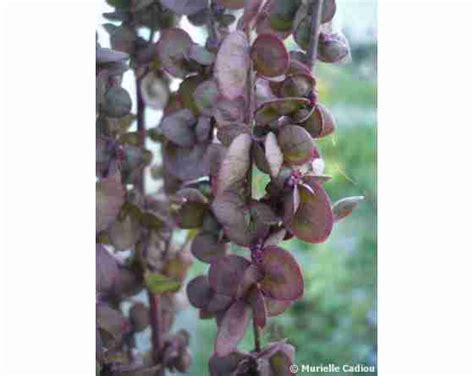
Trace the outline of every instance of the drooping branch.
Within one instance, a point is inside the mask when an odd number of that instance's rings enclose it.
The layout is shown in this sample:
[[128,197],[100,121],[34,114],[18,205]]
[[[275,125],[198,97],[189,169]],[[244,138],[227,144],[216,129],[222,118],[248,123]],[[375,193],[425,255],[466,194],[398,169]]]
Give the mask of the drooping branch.
[[306,56],[306,63],[310,70],[313,70],[317,57],[317,50],[318,46],[320,25],[321,23],[322,8],[324,0],[314,0],[312,4],[311,15],[310,40]]
[[[136,80],[136,89],[137,111],[137,132],[139,136],[140,144],[141,148],[145,146],[145,138],[146,134],[145,123],[145,105],[140,88],[141,84],[141,79],[137,77]],[[136,179],[136,183],[135,184],[137,189],[142,195],[145,193],[144,178],[144,170],[142,167]]]
[[[161,350],[162,346],[161,331],[161,317],[160,296],[155,294],[154,295],[149,289],[147,292],[150,311],[150,318],[152,350],[153,359],[156,364],[161,361]],[[145,120],[145,104],[141,92],[141,79],[137,77],[136,79],[137,111],[137,134],[138,132],[141,147],[145,146],[146,133]],[[145,194],[145,179],[144,168],[141,168],[140,172],[137,177],[136,186],[139,192],[143,195]],[[158,376],[163,375],[163,369],[162,367],[155,372]],[[144,244],[147,245],[148,240],[146,238]]]
[[208,15],[206,23],[207,32],[208,32],[210,40],[211,40],[213,44],[217,42],[217,35],[215,25],[215,17],[214,10],[215,4],[212,0],[211,5],[211,6],[208,11]]
[[[161,305],[160,296],[148,291],[148,297],[150,308],[150,323],[152,331],[152,347],[153,359],[155,363],[160,362],[161,354],[160,354],[162,346],[161,329],[161,319],[160,321]],[[162,370],[159,371],[159,373],[162,374]]]

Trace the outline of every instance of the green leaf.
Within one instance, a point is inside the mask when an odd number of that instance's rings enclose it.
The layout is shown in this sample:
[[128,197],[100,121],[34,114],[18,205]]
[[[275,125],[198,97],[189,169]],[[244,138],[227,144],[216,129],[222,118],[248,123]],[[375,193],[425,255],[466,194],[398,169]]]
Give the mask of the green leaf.
[[148,289],[154,294],[161,294],[169,292],[176,292],[180,289],[181,285],[179,281],[169,278],[161,274],[154,273],[150,272],[145,272],[145,283]]

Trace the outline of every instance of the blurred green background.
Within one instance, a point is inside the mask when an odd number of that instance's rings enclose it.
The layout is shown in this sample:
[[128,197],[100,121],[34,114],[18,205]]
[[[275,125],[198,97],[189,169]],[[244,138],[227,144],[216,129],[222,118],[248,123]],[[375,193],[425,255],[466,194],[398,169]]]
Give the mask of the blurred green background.
[[[332,363],[336,365],[353,364],[376,365],[377,316],[376,311],[377,238],[376,219],[376,121],[377,88],[376,77],[376,36],[356,39],[349,31],[344,29],[352,44],[352,62],[342,65],[332,65],[320,64],[316,67],[321,101],[335,114],[338,127],[335,135],[318,142],[326,164],[326,173],[334,178],[324,185],[333,201],[349,196],[364,195],[366,199],[351,216],[337,224],[328,242],[321,245],[314,245],[295,240],[282,243],[283,247],[293,252],[303,267],[305,282],[305,296],[279,317],[272,318],[264,332],[264,343],[285,338],[296,347],[296,364],[324,365]],[[198,320],[197,310],[180,313],[176,327],[185,326],[193,333],[191,343],[194,360],[189,375],[207,375],[207,359],[213,351],[213,342],[216,332],[216,326],[213,320]],[[252,331],[248,330],[247,336],[240,346],[244,351],[253,349]],[[192,271],[192,276],[204,273],[207,267],[197,261]]]

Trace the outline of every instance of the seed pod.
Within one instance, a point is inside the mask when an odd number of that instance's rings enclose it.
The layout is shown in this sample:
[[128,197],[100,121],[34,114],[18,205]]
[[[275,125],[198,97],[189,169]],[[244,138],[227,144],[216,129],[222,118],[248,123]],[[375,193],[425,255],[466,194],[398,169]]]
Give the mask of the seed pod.
[[132,104],[130,96],[126,90],[121,87],[117,86],[113,86],[106,92],[105,97],[104,109],[107,115],[111,117],[118,118],[126,115],[131,111]]
[[340,220],[350,215],[359,203],[364,200],[364,196],[354,196],[345,198],[344,198],[336,202],[333,206],[333,217],[335,222]]
[[350,58],[350,50],[348,42],[345,36],[341,33],[329,33],[321,32],[319,37],[318,50],[318,54],[317,56],[320,61],[327,63],[337,63],[349,60]]
[[149,312],[147,307],[142,303],[137,303],[131,307],[129,314],[130,321],[134,332],[139,332],[145,329],[149,324]]

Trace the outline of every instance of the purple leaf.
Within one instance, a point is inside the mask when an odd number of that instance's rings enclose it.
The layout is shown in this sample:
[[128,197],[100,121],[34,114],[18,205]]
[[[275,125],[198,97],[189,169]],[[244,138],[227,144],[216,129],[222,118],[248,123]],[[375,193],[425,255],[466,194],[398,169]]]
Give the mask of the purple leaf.
[[142,303],[136,303],[130,308],[129,315],[131,324],[134,332],[140,332],[144,330],[148,326],[150,322],[150,314],[148,308]]
[[304,128],[296,125],[286,125],[280,129],[278,136],[278,142],[284,157],[285,162],[291,165],[302,165],[315,158],[319,158],[319,153],[311,136]]
[[216,259],[211,265],[209,271],[209,284],[215,292],[229,296],[235,296],[240,282],[250,264],[248,260],[240,256],[234,255],[229,255]]
[[320,181],[317,178],[308,176],[303,179],[303,182],[311,187],[315,194],[310,193],[306,188],[299,188],[300,198],[300,204],[298,209],[294,215],[291,214],[293,209],[289,199],[285,199],[285,220],[287,228],[298,238],[307,242],[314,243],[320,243],[325,241],[329,236],[332,230],[333,224],[333,218],[330,200],[327,194],[320,185]]
[[194,92],[199,85],[201,83],[205,81],[205,78],[201,75],[192,75],[185,78],[181,83],[178,90],[178,95],[177,99],[178,109],[183,107],[191,110],[196,117],[199,116],[200,112],[194,100]]
[[210,287],[208,280],[206,276],[201,275],[195,278],[189,282],[186,288],[187,295],[190,302],[194,307],[199,308],[206,308],[211,300],[213,293]]
[[141,230],[140,225],[138,221],[133,215],[128,215],[122,220],[117,219],[110,227],[108,231],[109,236],[111,243],[114,247],[116,251],[123,251],[131,249],[139,239],[141,234]]
[[258,125],[266,125],[276,120],[285,115],[289,115],[297,110],[302,107],[310,104],[309,100],[305,98],[280,98],[271,100],[261,105],[256,111],[255,116],[255,120]]
[[283,341],[271,343],[258,354],[258,364],[268,372],[264,374],[273,375],[290,376],[293,374],[290,370],[290,366],[295,362],[295,350],[293,346]]
[[316,83],[314,79],[311,75],[305,74],[300,73],[289,76],[285,79],[281,85],[280,90],[281,96],[286,97],[307,97],[314,88]]
[[161,0],[161,4],[165,7],[180,15],[192,15],[204,9],[208,6],[208,0]]
[[99,181],[96,185],[96,224],[97,232],[107,229],[115,220],[119,213],[125,198],[125,190],[121,182],[120,172],[117,170],[116,172]]
[[337,63],[346,61],[350,60],[351,57],[349,44],[345,36],[341,33],[321,33],[319,37],[318,50],[317,58],[321,61],[327,63]]
[[223,294],[213,293],[213,294],[206,308],[208,312],[213,313],[217,313],[227,309],[232,303],[234,300],[234,298]]
[[321,23],[326,23],[332,20],[336,12],[336,1],[334,0],[324,0],[322,8]]
[[215,354],[218,356],[227,356],[235,350],[237,345],[244,336],[248,323],[249,316],[248,315],[247,305],[242,301],[236,301],[226,312],[220,324],[215,343]]
[[167,139],[180,146],[187,147],[191,147],[196,143],[196,139],[193,127],[193,125],[197,122],[191,111],[186,109],[176,111],[169,115],[164,117],[160,125],[160,127],[164,135]]
[[248,125],[244,123],[230,123],[219,126],[217,133],[217,138],[221,141],[224,146],[230,146],[234,139],[240,135],[245,133],[249,135],[251,131]]
[[192,244],[191,249],[191,253],[198,259],[203,262],[210,263],[223,256],[226,254],[226,244],[218,240],[218,235],[216,234],[201,232],[194,238]]
[[237,297],[240,298],[244,296],[251,287],[261,280],[264,276],[262,272],[258,266],[252,263],[245,271],[240,281],[239,280],[239,285],[237,291]]
[[246,299],[249,303],[252,309],[253,315],[254,320],[257,326],[261,328],[265,327],[266,323],[267,316],[267,312],[264,297],[260,289],[255,286],[249,290],[247,294]]
[[166,106],[168,102],[170,94],[169,89],[167,83],[153,72],[149,72],[141,81],[140,88],[143,99],[146,105],[156,110],[163,110]]
[[129,324],[127,320],[120,311],[114,309],[108,305],[103,303],[99,303],[96,307],[96,317],[97,327],[102,330],[106,332],[116,341],[120,341],[122,337],[129,329]]
[[260,283],[262,293],[266,296],[274,299],[283,300],[297,300],[303,295],[303,280],[300,267],[291,254],[282,248],[275,246],[268,246],[262,252],[262,267],[265,277]]
[[209,51],[204,47],[198,44],[193,44],[193,45],[190,50],[189,57],[198,63],[204,66],[209,66],[213,64],[215,60],[215,54]]
[[289,300],[278,300],[266,297],[265,298],[265,303],[268,316],[273,317],[273,316],[277,316],[284,312],[287,308],[293,304],[293,301]]
[[227,237],[238,245],[244,246],[248,246],[253,242],[267,235],[269,229],[271,225],[276,223],[276,217],[272,210],[266,205],[257,201],[253,201],[248,205],[241,195],[233,191],[227,191],[215,198],[212,208],[214,214],[222,226]]
[[107,48],[97,48],[96,51],[96,59],[98,64],[107,64],[121,62],[126,60],[130,57],[127,53]]
[[157,52],[163,68],[171,75],[178,78],[184,78],[188,72],[187,64],[186,61],[189,55],[190,50],[193,44],[193,42],[189,35],[183,30],[178,28],[163,29],[161,32],[160,38],[157,44]]
[[217,54],[214,69],[214,74],[218,84],[221,94],[226,98],[232,100],[244,95],[246,87],[248,70],[250,62],[249,53],[249,44],[247,38],[243,32],[236,31],[229,34],[223,41]]
[[244,30],[250,30],[254,28],[256,20],[259,14],[261,8],[264,2],[263,0],[248,0],[245,4],[244,12],[241,21]]
[[216,0],[216,3],[223,6],[228,9],[236,10],[241,9],[245,6],[246,0]]
[[219,96],[219,93],[217,85],[214,80],[208,80],[199,84],[193,94],[194,102],[199,110],[201,114],[208,116],[212,116],[214,106]]
[[215,198],[212,205],[213,212],[219,222],[223,226],[225,234],[228,238],[237,244],[243,246],[247,246],[252,242],[253,238],[252,234],[249,230],[249,225],[251,216],[250,211],[242,197],[242,196],[235,192],[230,191],[226,191]]
[[279,172],[283,162],[283,155],[278,144],[277,138],[273,132],[269,132],[266,137],[265,142],[265,156],[268,163],[271,174],[272,177],[276,177]]
[[228,149],[224,160],[220,169],[218,181],[218,195],[230,188],[236,187],[242,185],[247,176],[248,169],[250,168],[250,149],[252,140],[250,135],[247,132],[236,137],[232,142]]
[[277,77],[285,74],[289,66],[289,55],[281,39],[274,35],[270,34],[260,34],[255,41],[252,46],[250,54],[254,64],[255,68],[260,75],[267,77]]
[[234,100],[230,100],[225,98],[220,98],[215,105],[214,112],[214,116],[218,125],[223,126],[228,124],[241,123],[244,121],[245,101],[242,97],[240,97]]
[[101,245],[97,243],[96,248],[96,291],[102,295],[106,296],[115,293],[115,287],[119,277],[119,269],[117,260]]
[[181,180],[189,180],[196,179],[209,174],[209,161],[206,157],[207,151],[207,144],[197,144],[189,148],[176,147],[178,146],[168,143],[164,147],[164,162],[165,168],[168,172]]
[[233,375],[236,370],[239,366],[239,364],[246,362],[252,359],[250,355],[235,351],[224,357],[220,357],[215,354],[210,358],[209,363],[209,371],[211,376],[226,376]]

